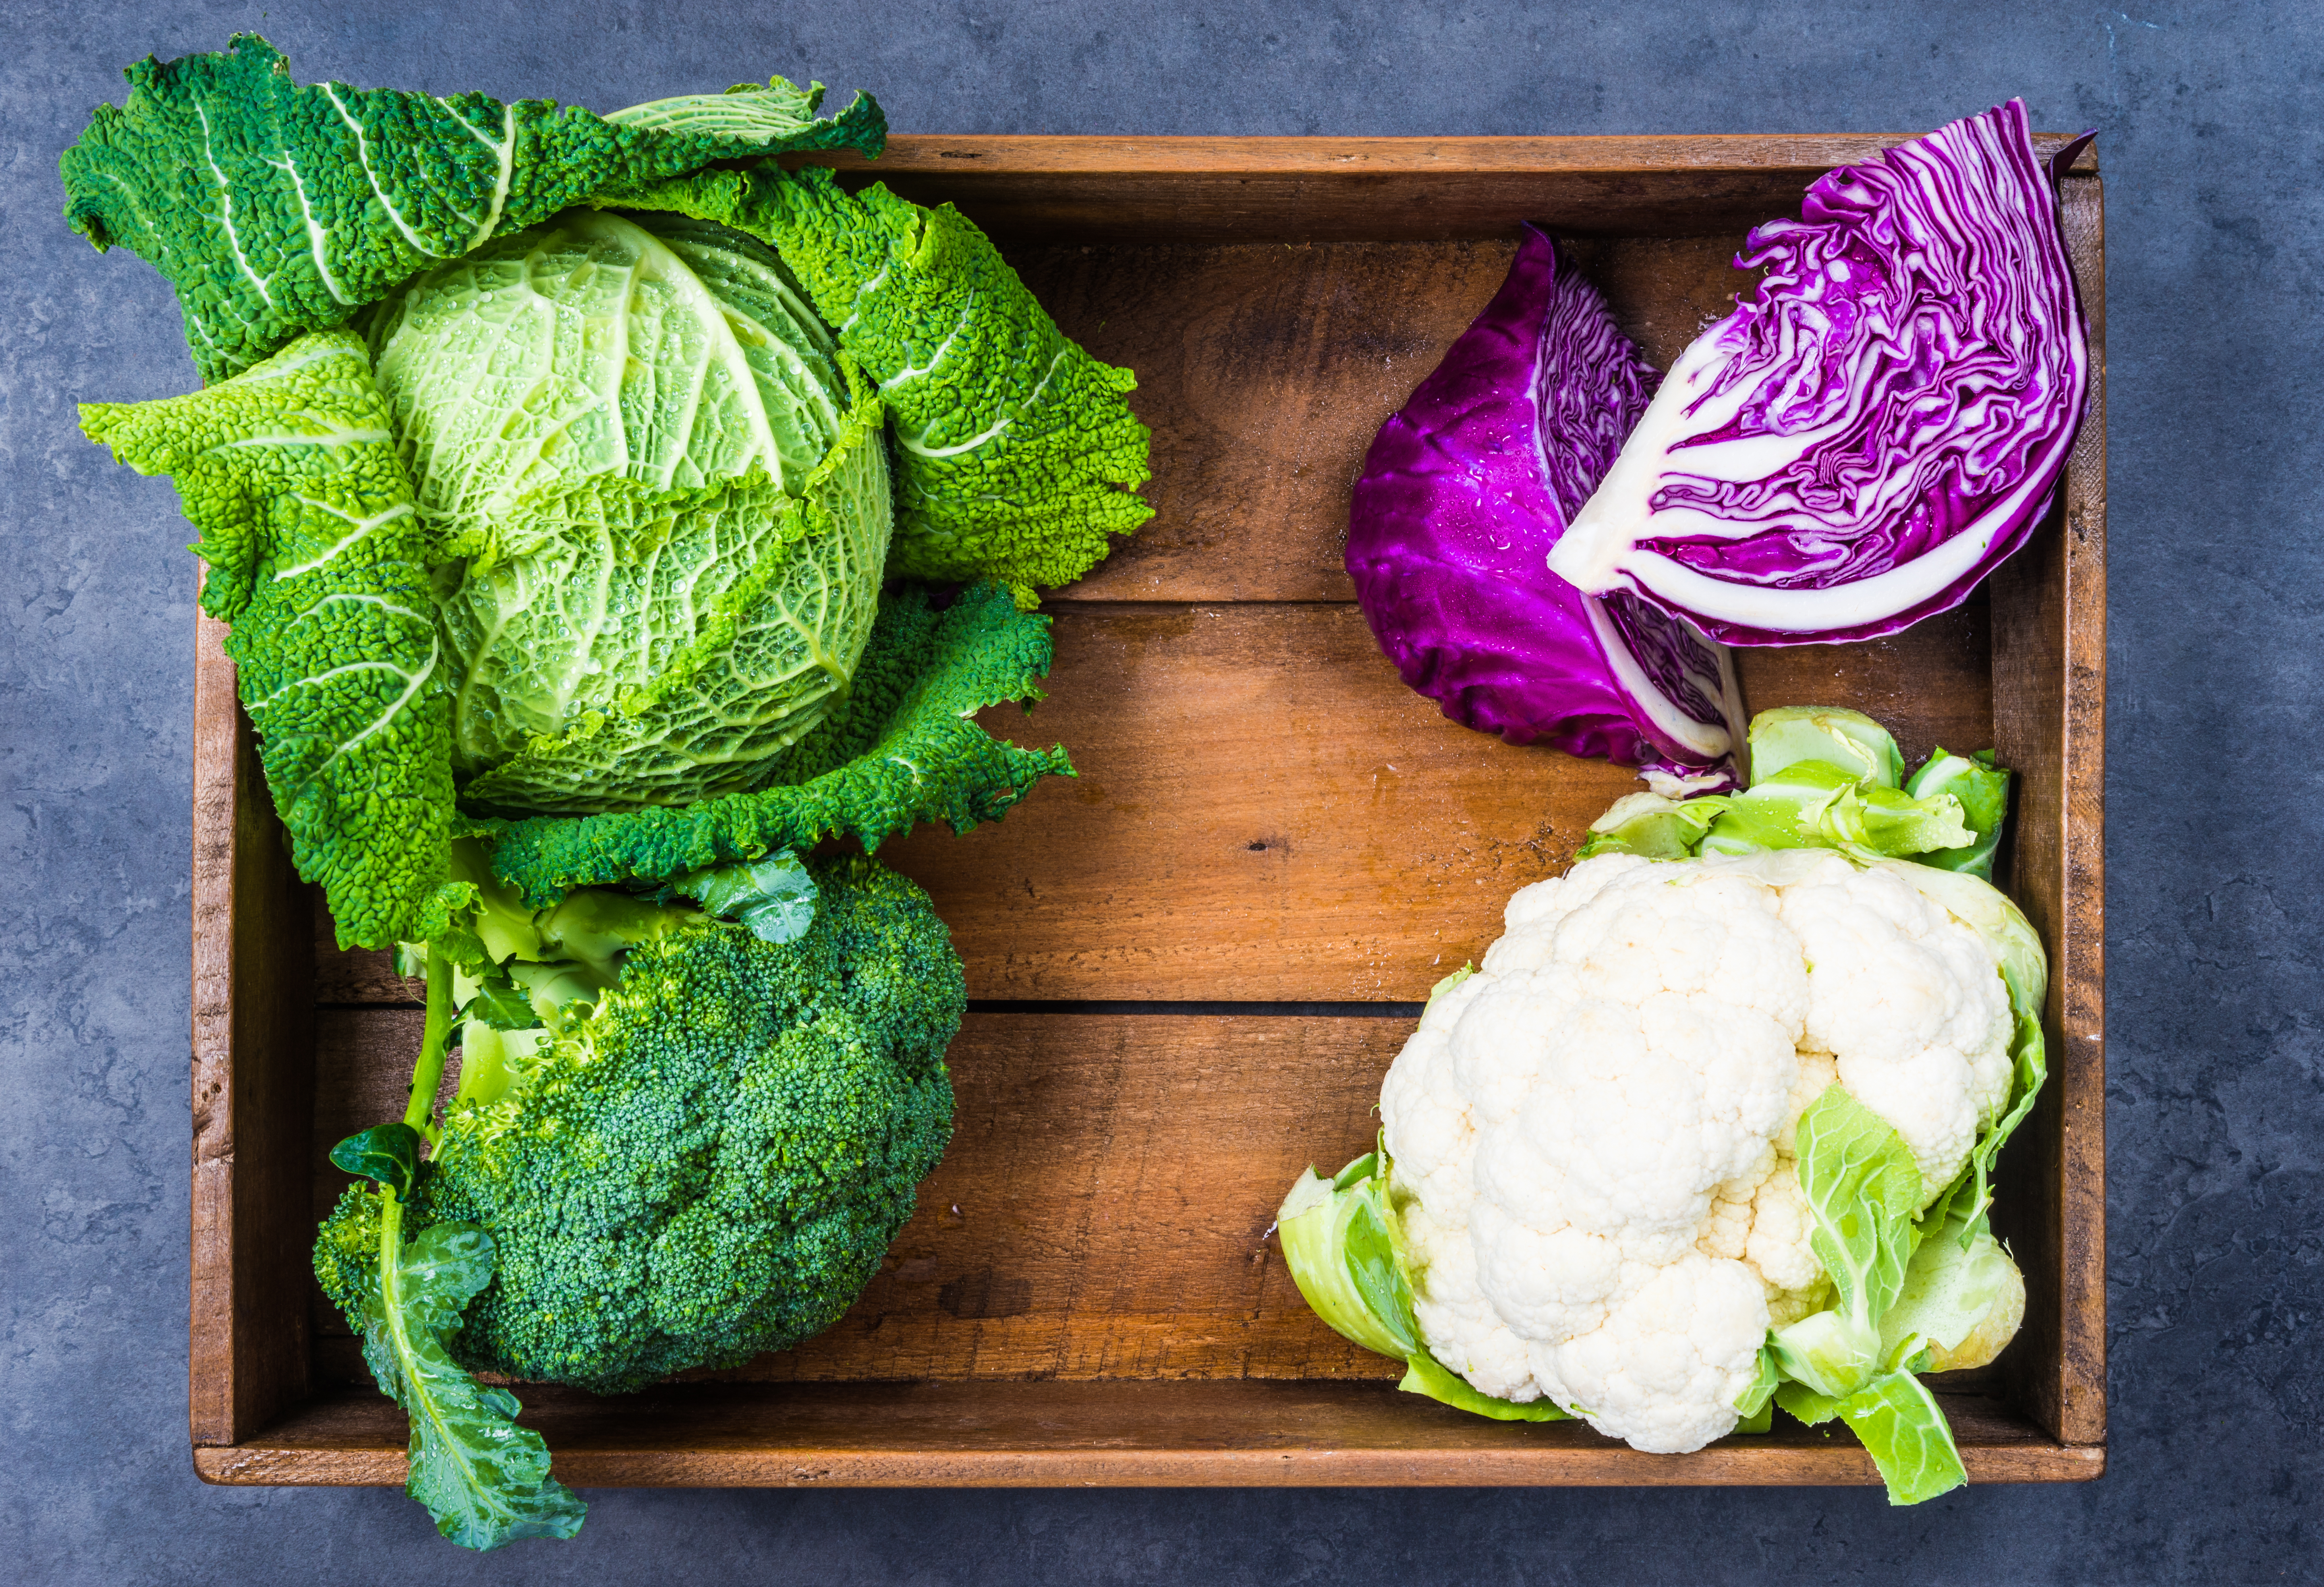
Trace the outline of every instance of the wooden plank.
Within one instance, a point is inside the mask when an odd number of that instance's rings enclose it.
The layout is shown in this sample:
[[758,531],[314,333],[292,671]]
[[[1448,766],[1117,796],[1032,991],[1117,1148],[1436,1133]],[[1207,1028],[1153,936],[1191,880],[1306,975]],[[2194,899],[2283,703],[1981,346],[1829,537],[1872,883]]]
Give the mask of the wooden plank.
[[2097,1444],[2105,1434],[2103,826],[2105,634],[2105,391],[2102,191],[2096,178],[2067,183],[2062,215],[2091,337],[2091,403],[2071,458],[2058,514],[2032,545],[1997,573],[1993,585],[1997,730],[2004,761],[2023,773],[2010,888],[2052,950],[2047,1020],[2052,1080],[2004,1164],[2010,1200],[1994,1216],[2024,1256],[2030,1293],[2024,1341],[2015,1358],[2015,1387],[2042,1424],[2064,1439]]
[[[1563,872],[1591,821],[1637,783],[1628,770],[1480,734],[1452,724],[1396,678],[1353,605],[1245,604],[1201,606],[1056,605],[1057,655],[1046,701],[1031,715],[1000,706],[982,718],[996,735],[1066,743],[1081,776],[1040,785],[1007,820],[964,837],[931,827],[882,847],[881,858],[928,887],[964,959],[973,997],[992,999],[1410,1001],[1499,935],[1502,906],[1517,887]],[[1753,706],[1851,704],[1889,724],[1915,761],[1933,747],[1983,748],[1992,738],[1985,606],[1975,603],[1878,642],[1742,651],[1743,687]],[[415,994],[381,955],[340,955],[318,927],[318,995],[327,1004],[410,1001]]]
[[[1410,1001],[1499,935],[1502,906],[1517,887],[1563,872],[1590,822],[1636,783],[1628,770],[1500,741],[1455,725],[1398,681],[1352,606],[1232,604],[1221,606],[1058,606],[1050,697],[1028,721],[1011,706],[985,716],[993,732],[1068,744],[1081,777],[1038,787],[1007,820],[964,837],[929,828],[883,847],[881,857],[929,888],[966,962],[973,998]],[[1969,606],[1875,644],[1748,651],[1744,683],[1753,704],[1852,704],[1888,722],[1914,758],[1936,743],[1979,749],[1991,736],[1983,608]]]
[[192,1141],[189,1413],[195,1444],[233,1444],[281,1414],[306,1393],[309,1360],[300,1259],[311,1237],[305,1214],[306,1117],[311,1089],[311,952],[300,893],[279,826],[262,790],[254,734],[235,699],[234,668],[222,650],[225,624],[197,615],[194,724],[192,906]]
[[[1137,411],[1153,427],[1153,479],[1145,489],[1157,515],[1064,595],[1075,600],[1197,601],[1352,600],[1342,562],[1350,493],[1374,435],[1502,284],[1515,245],[1490,241],[1451,244],[1151,245],[1065,247],[1018,253],[1013,261],[1063,328],[1103,359],[1138,372]],[[1742,233],[1710,237],[1567,240],[1568,254],[1606,296],[1622,328],[1664,367],[1755,278],[1731,266]]]
[[[1762,1437],[1732,1437],[1688,1456],[1644,1455],[1574,1424],[1504,1424],[1468,1416],[1379,1383],[1134,1382],[670,1386],[611,1400],[539,1387],[527,1392],[524,1422],[545,1434],[560,1480],[581,1486],[1422,1486],[1874,1484],[1877,1472],[1852,1438],[1791,1426]],[[198,1470],[208,1481],[235,1483],[400,1484],[405,1478],[403,1416],[375,1393],[321,1396],[244,1449],[197,1451]],[[2104,1450],[2056,1445],[2002,1402],[1941,1396],[1972,1482],[2090,1480],[2104,1471]]]
[[[1413,1025],[1411,1020],[970,1014],[948,1057],[957,1097],[954,1136],[879,1274],[834,1330],[730,1375],[739,1380],[1015,1378],[1386,1378],[1401,1369],[1344,1341],[1309,1312],[1267,1236],[1281,1197],[1311,1162],[1330,1172],[1370,1148],[1380,1079]],[[333,1140],[401,1112],[422,1019],[417,1011],[327,1012],[319,1018],[312,1208],[321,1217],[351,1179],[325,1156]],[[314,1293],[318,1331],[342,1334],[346,1325]],[[344,1358],[334,1373],[362,1370]]]
[[[952,200],[996,236],[1007,240],[1319,241],[1506,238],[1526,219],[1572,231],[1675,235],[1735,231],[1778,216],[1795,216],[1802,190],[1825,170],[1866,161],[1921,134],[1555,138],[1266,139],[947,135],[892,138],[876,163],[845,152],[794,156],[794,164],[827,164],[926,204]],[[2037,149],[2055,151],[2063,134],[2037,134]]]

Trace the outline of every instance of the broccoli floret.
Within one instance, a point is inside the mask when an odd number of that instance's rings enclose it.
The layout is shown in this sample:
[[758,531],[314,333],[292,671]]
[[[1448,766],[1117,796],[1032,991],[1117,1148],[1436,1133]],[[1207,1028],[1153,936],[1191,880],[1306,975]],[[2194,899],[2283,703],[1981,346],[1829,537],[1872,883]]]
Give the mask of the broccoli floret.
[[[793,1343],[834,1324],[872,1275],[950,1137],[953,1095],[943,1056],[965,1009],[964,978],[945,927],[918,887],[866,858],[843,857],[807,865],[819,893],[814,924],[795,942],[769,943],[739,926],[671,906],[633,934],[615,982],[593,1003],[565,1002],[532,1051],[503,1060],[507,1071],[451,1103],[414,1191],[414,1224],[475,1223],[490,1232],[498,1252],[491,1285],[468,1306],[452,1353],[466,1368],[616,1393],[696,1366],[724,1367]],[[317,1242],[316,1270],[330,1297],[353,1315],[376,1273],[377,1198],[358,1188],[343,1200]],[[657,914],[615,898],[596,921]],[[590,902],[578,893],[560,906],[567,923]]]

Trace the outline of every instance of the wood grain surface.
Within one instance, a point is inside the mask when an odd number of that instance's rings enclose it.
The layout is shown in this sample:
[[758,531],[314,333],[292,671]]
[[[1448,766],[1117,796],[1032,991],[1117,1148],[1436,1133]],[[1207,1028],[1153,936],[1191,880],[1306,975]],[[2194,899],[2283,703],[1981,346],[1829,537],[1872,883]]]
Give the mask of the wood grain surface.
[[[1381,1383],[1139,1383],[674,1384],[609,1400],[537,1385],[526,1391],[525,1424],[545,1434],[559,1479],[577,1486],[1255,1486],[1877,1484],[1870,1459],[1852,1441],[1792,1426],[1763,1437],[1730,1437],[1686,1458],[1641,1454],[1576,1424],[1503,1424],[1463,1414]],[[197,1472],[214,1483],[401,1484],[405,1475],[403,1417],[374,1392],[323,1393],[244,1448],[197,1450]],[[1941,1396],[1972,1482],[2086,1481],[2103,1472],[2104,1451],[2056,1445],[2006,1403],[1974,1397]]]
[[2004,1156],[2009,1204],[1996,1202],[1995,1228],[2011,1239],[2028,1281],[2027,1347],[2013,1361],[2013,1386],[2037,1418],[2064,1442],[2098,1444],[2105,1435],[2104,920],[2105,484],[2105,346],[2102,192],[2095,176],[2066,182],[2061,210],[2089,333],[2092,375],[2090,405],[2052,521],[1992,578],[1997,737],[2002,761],[2021,775],[2007,883],[2052,954],[2046,1025],[2051,1078],[2036,1107]]
[[[738,1371],[609,1401],[530,1386],[523,1396],[571,1482],[1140,1483],[1869,1481],[1870,1464],[1843,1435],[1729,1440],[1690,1458],[1642,1456],[1574,1426],[1510,1427],[1461,1416],[1377,1381],[1396,1369],[1330,1333],[1301,1305],[1264,1232],[1292,1176],[1362,1150],[1379,1079],[1410,1019],[1225,1012],[1218,1004],[1408,1003],[1496,937],[1508,892],[1564,868],[1589,819],[1636,783],[1621,770],[1467,733],[1401,686],[1371,641],[1339,565],[1348,491],[1372,433],[1499,283],[1518,218],[1590,234],[1565,244],[1651,357],[1665,363],[1747,282],[1728,263],[1747,223],[1789,210],[1813,173],[1895,139],[1284,141],[897,139],[879,173],[917,198],[952,198],[994,228],[1066,331],[1141,377],[1135,402],[1155,432],[1157,519],[1092,577],[1050,601],[1058,648],[1045,704],[985,714],[997,734],[1069,746],[1081,776],[1043,783],[1002,824],[893,842],[881,856],[927,885],[965,960],[973,995],[1033,1010],[973,1014],[950,1057],[960,1103],[955,1139],[877,1279],[834,1331]],[[1995,1370],[1940,1384],[1974,1481],[2077,1480],[2103,1469],[2102,759],[2104,508],[2102,358],[2094,405],[2054,521],[1970,604],[1877,644],[1742,652],[1751,705],[1852,704],[1891,724],[1909,755],[1996,743],[2024,780],[2006,866],[2053,955],[2052,1088],[2006,1160],[2000,1225],[2028,1271],[2028,1325]],[[290,883],[255,772],[213,634],[199,658],[197,863],[197,1200],[194,1433],[201,1474],[230,1482],[402,1481],[401,1416],[364,1386],[354,1344],[305,1274],[307,1232],[346,1181],[323,1155],[341,1135],[399,1113],[420,1017],[384,955],[337,954],[311,893]],[[2101,351],[2103,271],[2097,178],[2068,182],[2067,230]],[[1039,1011],[1042,1002],[1203,1003],[1210,1011]]]
[[[1452,240],[1509,236],[1527,219],[1574,233],[1674,235],[1738,235],[1763,219],[1796,214],[1803,188],[1833,166],[1862,162],[1915,135],[1900,134],[1555,138],[1296,138],[933,136],[892,138],[876,164],[847,152],[795,156],[794,163],[827,164],[923,203],[954,201],[1001,240],[1111,241],[1166,235],[1193,241]],[[2067,141],[2065,134],[2036,134],[2036,149],[2052,153]],[[2097,169],[2089,152],[2076,169]]]
[[305,1398],[309,1377],[304,1257],[313,1234],[307,1213],[307,1124],[312,1103],[312,964],[302,889],[290,868],[283,835],[260,788],[255,735],[235,698],[234,667],[222,650],[226,625],[197,615],[193,753],[191,1188],[189,1415],[196,1444],[231,1444],[249,1436]]

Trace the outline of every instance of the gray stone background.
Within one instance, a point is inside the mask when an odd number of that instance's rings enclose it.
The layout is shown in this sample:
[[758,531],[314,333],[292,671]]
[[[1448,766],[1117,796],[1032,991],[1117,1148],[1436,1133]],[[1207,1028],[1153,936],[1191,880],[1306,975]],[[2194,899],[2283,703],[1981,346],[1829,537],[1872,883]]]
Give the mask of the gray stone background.
[[[9,1081],[0,1112],[0,1580],[64,1583],[731,1579],[813,1582],[2012,1582],[2319,1581],[2324,1185],[2316,909],[2324,825],[2310,732],[2319,700],[2319,551],[2324,10],[2306,4],[1862,4],[1718,0],[1632,5],[1204,4],[1198,0],[837,0],[837,4],[97,5],[20,0],[0,51],[0,1027]],[[75,432],[72,403],[174,394],[192,380],[164,283],[125,251],[100,258],[63,228],[54,161],[133,57],[217,49],[242,28],[270,35],[303,78],[619,106],[775,71],[877,92],[899,131],[1406,134],[1921,130],[2018,93],[2043,128],[2099,127],[2108,189],[2112,513],[2109,782],[2111,1455],[2106,1478],[2087,1487],[1974,1489],[1892,1514],[1876,1490],[1028,1492],[603,1491],[578,1542],[464,1556],[394,1490],[205,1488],[191,1474],[185,1430],[189,783],[193,566],[167,482],[133,477]]]

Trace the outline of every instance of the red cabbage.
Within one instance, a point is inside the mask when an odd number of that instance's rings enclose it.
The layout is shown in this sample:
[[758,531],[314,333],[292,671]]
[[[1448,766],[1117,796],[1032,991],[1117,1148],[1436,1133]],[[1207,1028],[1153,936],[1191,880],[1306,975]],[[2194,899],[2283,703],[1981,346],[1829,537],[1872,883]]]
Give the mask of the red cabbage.
[[1353,495],[1345,563],[1373,633],[1407,685],[1439,703],[1447,717],[1517,744],[1533,742],[1674,774],[1693,789],[1714,789],[1731,779],[1743,715],[1731,660],[1723,648],[1625,591],[1592,598],[1548,571],[1545,557],[1614,459],[1658,379],[1585,280],[1560,264],[1549,237],[1528,226],[1508,277],[1493,300],[1375,438]]
[[1879,637],[1958,604],[1991,568],[2021,546],[2049,509],[2085,404],[2088,353],[2051,179],[2035,153],[2023,102],[2014,100],[1856,166],[1830,172],[1808,189],[1801,221],[1775,220],[1753,231],[1738,266],[1767,270],[1758,288],[1683,354],[1612,467],[1549,559],[1558,574],[1597,594],[1628,588],[1729,644],[1830,642]]

